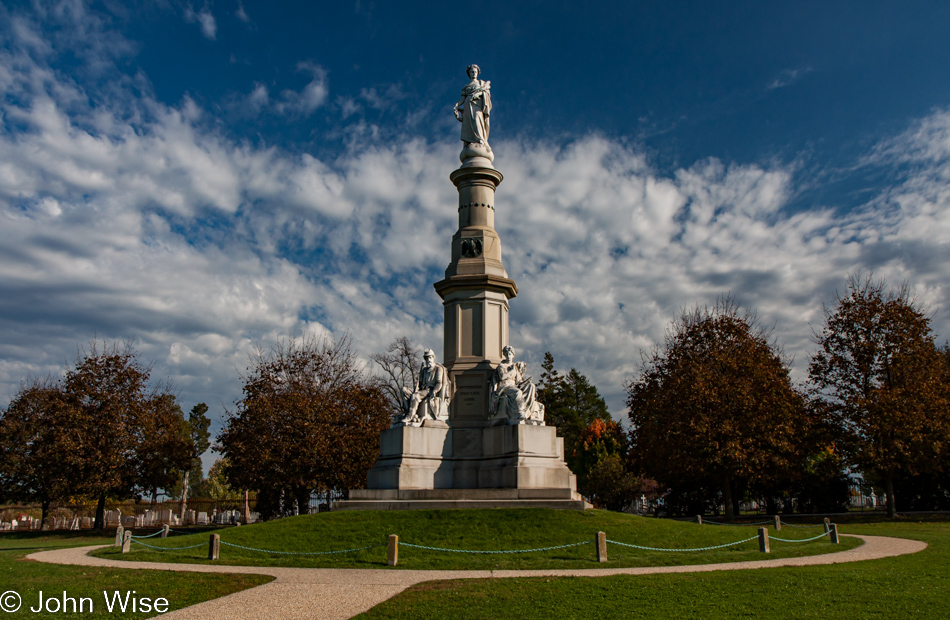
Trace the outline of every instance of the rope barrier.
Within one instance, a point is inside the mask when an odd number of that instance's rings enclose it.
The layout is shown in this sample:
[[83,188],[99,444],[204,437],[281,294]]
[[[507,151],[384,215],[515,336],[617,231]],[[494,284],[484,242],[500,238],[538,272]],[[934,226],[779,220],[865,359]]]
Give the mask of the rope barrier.
[[414,548],[435,551],[458,553],[487,554],[529,553],[561,549],[583,545],[591,544],[591,540],[586,540],[581,542],[563,545],[532,549],[516,550],[475,550],[451,549],[425,546],[407,543],[400,541],[398,545]]
[[253,548],[231,543],[221,540],[220,544],[245,550],[257,552],[287,555],[322,555],[339,554],[360,551],[374,548],[388,546],[385,544],[372,545],[358,548],[333,551],[313,552],[298,552],[286,551],[268,550]]
[[152,549],[164,551],[171,550],[180,550],[191,549],[199,547],[207,547],[208,543],[207,542],[203,542],[196,545],[181,547],[163,547],[150,545],[142,542],[138,540],[132,539],[132,542]]
[[607,540],[606,542],[626,547],[652,551],[671,552],[683,552],[706,551],[724,548],[738,545],[758,539],[758,536],[754,536],[743,540],[716,546],[682,549],[676,549],[658,548],[642,546],[619,542],[620,541]]
[[703,519],[703,524],[719,525],[736,526],[752,526],[770,524],[774,523],[773,520],[751,523],[725,523],[710,521]]
[[823,533],[811,538],[805,539],[785,539],[773,536],[769,536],[769,540],[775,540],[783,542],[794,543],[799,543],[808,542],[812,541],[817,540],[829,534],[831,532],[823,532]]
[[160,531],[154,532],[155,533],[149,535],[139,536],[132,535],[132,539],[139,539],[150,538],[161,534],[163,530],[158,530]]

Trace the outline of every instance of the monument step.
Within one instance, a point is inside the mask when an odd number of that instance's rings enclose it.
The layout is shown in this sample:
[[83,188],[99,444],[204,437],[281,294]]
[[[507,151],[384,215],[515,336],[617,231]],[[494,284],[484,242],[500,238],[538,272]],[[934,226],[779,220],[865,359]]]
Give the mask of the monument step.
[[468,500],[345,500],[334,502],[332,507],[333,511],[352,510],[415,510],[438,509],[495,508],[543,508],[565,510],[588,510],[592,506],[583,500],[527,499],[516,499],[506,500],[502,499]]
[[466,489],[370,489],[350,490],[350,501],[455,501],[540,500],[582,500],[581,496],[572,488],[468,488]]

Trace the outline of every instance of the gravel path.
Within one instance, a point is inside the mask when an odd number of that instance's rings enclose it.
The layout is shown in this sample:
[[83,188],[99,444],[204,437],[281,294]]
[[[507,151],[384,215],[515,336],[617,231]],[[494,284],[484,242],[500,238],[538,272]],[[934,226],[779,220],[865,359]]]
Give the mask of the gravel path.
[[900,538],[872,536],[854,536],[864,541],[863,545],[851,550],[814,556],[729,563],[677,566],[556,570],[441,571],[433,570],[359,569],[321,569],[227,566],[120,561],[91,557],[86,553],[101,546],[80,547],[39,552],[28,555],[28,559],[50,563],[117,568],[228,573],[261,574],[276,577],[273,582],[166,614],[161,617],[176,620],[218,620],[236,618],[250,620],[278,618],[287,620],[302,619],[343,620],[363,612],[417,583],[441,579],[493,578],[544,576],[583,576],[592,577],[629,574],[683,573],[831,564],[877,559],[919,552],[927,547],[926,543]]

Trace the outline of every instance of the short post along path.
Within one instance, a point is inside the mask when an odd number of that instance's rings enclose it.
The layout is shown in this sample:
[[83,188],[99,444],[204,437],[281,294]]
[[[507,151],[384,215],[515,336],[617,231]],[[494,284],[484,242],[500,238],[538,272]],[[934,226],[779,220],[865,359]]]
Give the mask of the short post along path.
[[415,584],[432,580],[556,576],[573,576],[590,577],[719,571],[836,564],[884,558],[916,553],[928,547],[924,542],[899,538],[861,535],[862,545],[850,550],[813,556],[728,563],[675,566],[554,570],[425,570],[296,568],[225,566],[120,561],[93,557],[86,554],[102,546],[80,547],[39,552],[29,555],[27,559],[48,563],[116,568],[271,575],[276,578],[273,582],[162,615],[163,618],[189,620],[240,618],[246,620],[279,618],[286,619],[344,620],[364,612]]

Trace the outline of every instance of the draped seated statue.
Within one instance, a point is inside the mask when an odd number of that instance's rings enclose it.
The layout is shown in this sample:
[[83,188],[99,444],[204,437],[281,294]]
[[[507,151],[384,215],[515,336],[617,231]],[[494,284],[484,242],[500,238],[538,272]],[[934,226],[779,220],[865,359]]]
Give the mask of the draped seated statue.
[[515,351],[510,345],[503,348],[503,359],[496,368],[490,383],[489,409],[490,419],[496,423],[544,425],[544,406],[537,400],[536,389],[531,377],[526,375],[524,362],[513,362]]

